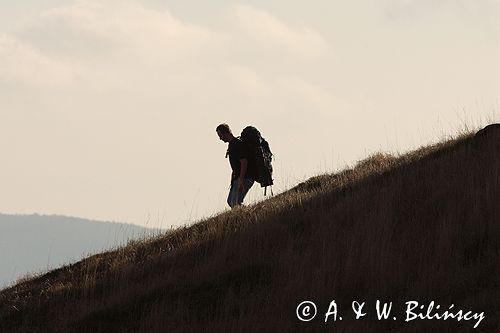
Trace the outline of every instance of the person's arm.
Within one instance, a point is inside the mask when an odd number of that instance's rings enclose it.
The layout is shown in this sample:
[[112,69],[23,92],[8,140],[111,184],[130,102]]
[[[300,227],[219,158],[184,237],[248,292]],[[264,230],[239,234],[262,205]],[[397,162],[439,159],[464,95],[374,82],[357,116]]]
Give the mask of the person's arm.
[[239,160],[240,162],[240,173],[239,178],[240,180],[244,180],[247,172],[248,162],[246,158],[243,158]]
[[238,180],[238,189],[241,193],[243,191],[244,181],[246,174],[247,170],[248,162],[246,158],[241,158],[243,159],[239,159],[240,163],[240,174]]

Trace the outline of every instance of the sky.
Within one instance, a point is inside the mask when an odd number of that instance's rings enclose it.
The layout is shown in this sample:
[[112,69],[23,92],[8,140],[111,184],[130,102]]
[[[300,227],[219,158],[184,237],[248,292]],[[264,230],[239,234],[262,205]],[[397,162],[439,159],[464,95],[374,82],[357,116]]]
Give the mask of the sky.
[[[167,228],[187,224],[225,210],[230,176],[229,162],[225,158],[226,144],[219,140],[214,129],[221,123],[228,123],[237,135],[248,124],[260,129],[274,153],[274,193],[279,193],[314,175],[338,171],[378,151],[401,153],[440,140],[465,128],[475,128],[500,119],[500,0],[401,0],[305,1],[265,0],[245,1],[223,0],[205,1],[113,0],[0,0],[0,151],[2,155],[0,178],[0,212],[14,214],[54,214]],[[263,190],[256,183],[249,193],[248,203],[264,199]]]

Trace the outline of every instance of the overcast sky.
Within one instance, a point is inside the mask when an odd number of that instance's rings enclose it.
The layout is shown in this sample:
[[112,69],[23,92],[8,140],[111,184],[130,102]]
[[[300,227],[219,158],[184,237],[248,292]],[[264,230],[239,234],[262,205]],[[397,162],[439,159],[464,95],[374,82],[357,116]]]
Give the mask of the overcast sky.
[[[183,224],[225,209],[230,173],[229,163],[224,157],[227,146],[216,137],[215,126],[226,121],[237,134],[248,123],[259,128],[275,153],[275,192],[280,192],[311,176],[340,169],[378,150],[400,152],[436,141],[466,125],[473,127],[500,119],[500,0],[403,0],[305,1],[265,0],[247,1],[221,0],[208,1],[112,0],[36,0],[0,1],[0,148],[2,159],[0,177],[0,213],[58,214],[163,227]],[[263,191],[255,184],[249,195],[249,201],[263,199]]]

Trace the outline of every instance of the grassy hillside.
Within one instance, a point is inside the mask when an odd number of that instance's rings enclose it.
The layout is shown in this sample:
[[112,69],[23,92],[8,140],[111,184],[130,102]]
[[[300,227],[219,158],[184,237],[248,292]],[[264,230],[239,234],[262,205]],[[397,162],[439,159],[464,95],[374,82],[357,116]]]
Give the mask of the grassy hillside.
[[[494,131],[477,139],[467,135],[397,157],[379,153],[340,173],[315,177],[286,192],[254,205],[226,212],[195,224],[146,241],[133,243],[116,251],[99,254],[0,292],[0,332],[301,332],[324,331],[353,332],[495,332],[500,330],[500,156],[500,134]],[[477,320],[405,320],[406,301],[416,301],[426,305],[433,301],[445,309],[484,312],[485,317],[474,330]],[[297,318],[297,306],[304,300],[314,301],[319,312],[313,320],[304,323]],[[378,320],[375,311],[376,300],[394,303],[389,320]],[[355,321],[351,305],[354,300],[365,303],[366,316]],[[341,319],[331,316],[325,324],[325,315],[332,300],[336,302]]]

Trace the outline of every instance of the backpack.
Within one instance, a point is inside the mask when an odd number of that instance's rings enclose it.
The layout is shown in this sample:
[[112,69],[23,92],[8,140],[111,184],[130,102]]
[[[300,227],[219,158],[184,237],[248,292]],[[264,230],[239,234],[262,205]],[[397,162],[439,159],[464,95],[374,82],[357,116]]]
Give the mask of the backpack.
[[[254,162],[254,168],[255,179],[261,186],[265,188],[264,195],[266,195],[267,190],[267,186],[272,186],[273,182],[272,176],[273,168],[271,163],[273,154],[270,149],[268,142],[262,137],[260,132],[254,126],[248,126],[243,129],[240,137],[241,141],[247,146],[250,154]],[[271,195],[272,193],[272,187],[271,188]]]

